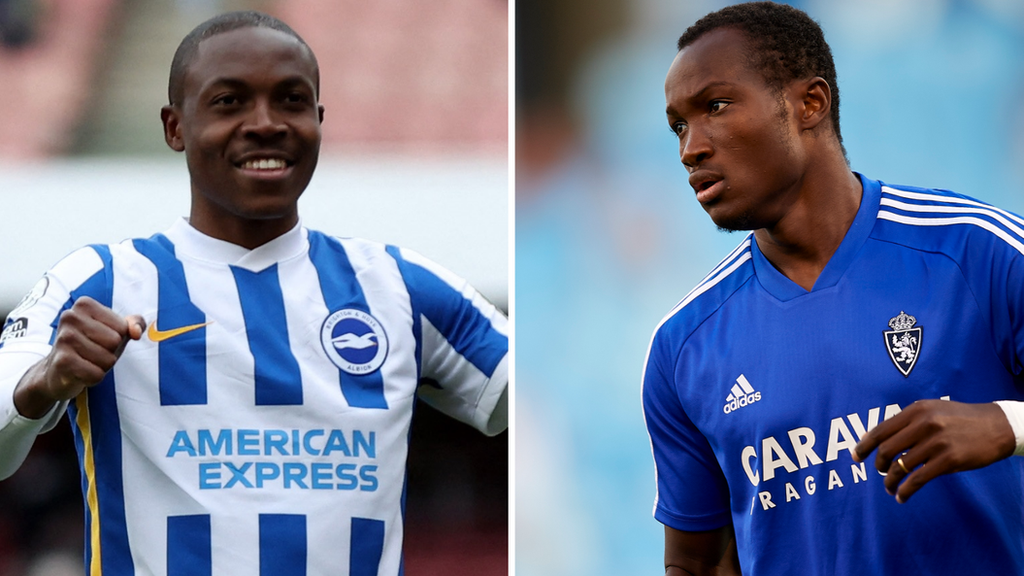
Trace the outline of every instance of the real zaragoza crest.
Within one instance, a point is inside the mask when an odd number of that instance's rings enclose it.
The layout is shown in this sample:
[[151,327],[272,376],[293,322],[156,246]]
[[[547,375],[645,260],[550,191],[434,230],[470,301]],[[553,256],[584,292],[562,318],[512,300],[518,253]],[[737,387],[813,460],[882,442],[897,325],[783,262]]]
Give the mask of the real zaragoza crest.
[[890,319],[888,326],[893,329],[884,332],[886,345],[890,358],[901,373],[907,378],[915,365],[920,351],[922,335],[922,327],[914,327],[916,323],[916,318],[901,311],[899,315]]

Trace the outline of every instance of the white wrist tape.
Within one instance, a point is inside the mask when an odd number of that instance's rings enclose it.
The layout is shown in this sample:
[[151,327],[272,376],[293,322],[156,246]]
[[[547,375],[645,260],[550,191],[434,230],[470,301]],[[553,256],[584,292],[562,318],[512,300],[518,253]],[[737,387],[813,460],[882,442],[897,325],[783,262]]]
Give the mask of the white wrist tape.
[[1013,455],[1024,456],[1024,402],[1014,401],[996,401],[995,403],[1003,410],[1011,426],[1015,436],[1016,448]]

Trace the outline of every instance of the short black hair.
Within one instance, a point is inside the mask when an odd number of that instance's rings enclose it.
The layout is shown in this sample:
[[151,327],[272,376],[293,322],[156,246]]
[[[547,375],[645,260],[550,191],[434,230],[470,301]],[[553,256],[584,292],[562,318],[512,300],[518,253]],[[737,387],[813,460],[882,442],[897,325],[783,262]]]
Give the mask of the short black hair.
[[820,25],[802,11],[787,5],[763,1],[733,5],[707,15],[691,25],[678,40],[677,49],[681,50],[709,32],[722,28],[736,28],[746,35],[750,43],[750,66],[762,74],[770,88],[780,91],[791,81],[819,76],[827,82],[831,90],[831,118],[834,132],[842,146],[839,111],[840,95],[832,53]]
[[196,57],[200,43],[204,40],[222,33],[244,28],[268,28],[285,33],[299,41],[306,49],[313,60],[315,71],[314,86],[319,93],[319,69],[315,55],[306,42],[290,27],[282,21],[270,15],[256,11],[235,11],[216,16],[198,25],[181,41],[175,53],[171,64],[168,89],[168,96],[170,105],[179,105],[183,99],[185,73]]

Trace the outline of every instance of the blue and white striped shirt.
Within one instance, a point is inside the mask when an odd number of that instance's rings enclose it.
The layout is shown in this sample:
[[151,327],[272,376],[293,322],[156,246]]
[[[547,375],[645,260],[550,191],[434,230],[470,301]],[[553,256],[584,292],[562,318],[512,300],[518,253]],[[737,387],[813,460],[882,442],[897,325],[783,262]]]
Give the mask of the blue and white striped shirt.
[[[508,382],[506,318],[464,281],[414,252],[357,239],[338,239],[299,227],[252,251],[205,236],[181,219],[162,235],[77,250],[56,265],[8,319],[0,350],[1,444],[51,426],[60,415],[55,411],[45,423],[23,419],[13,407],[12,389],[26,368],[49,352],[60,312],[86,294],[122,315],[141,314],[149,324],[146,336],[129,344],[108,377],[67,405],[82,469],[87,526],[86,565],[88,574],[220,575],[395,574],[401,573],[402,501],[411,414],[417,395],[442,411],[491,435],[503,430],[506,422],[492,416]],[[0,470],[8,475],[20,462],[21,455]]]

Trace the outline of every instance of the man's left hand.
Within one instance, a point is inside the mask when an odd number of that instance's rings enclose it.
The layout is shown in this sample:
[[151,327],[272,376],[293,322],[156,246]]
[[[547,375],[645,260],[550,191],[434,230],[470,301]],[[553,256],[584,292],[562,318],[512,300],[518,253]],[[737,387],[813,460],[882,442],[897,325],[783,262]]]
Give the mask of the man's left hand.
[[877,448],[875,463],[876,470],[887,474],[884,481],[887,492],[896,496],[897,502],[904,503],[925,484],[939,475],[980,468],[1013,455],[1016,445],[1014,432],[1002,409],[996,403],[970,404],[941,400],[920,400],[869,431],[855,447],[854,461],[863,461]]

